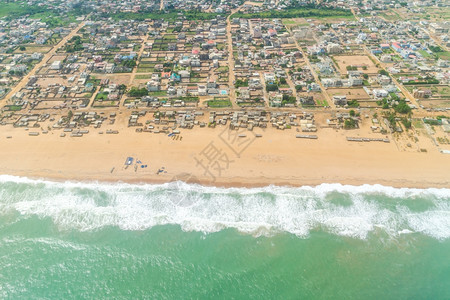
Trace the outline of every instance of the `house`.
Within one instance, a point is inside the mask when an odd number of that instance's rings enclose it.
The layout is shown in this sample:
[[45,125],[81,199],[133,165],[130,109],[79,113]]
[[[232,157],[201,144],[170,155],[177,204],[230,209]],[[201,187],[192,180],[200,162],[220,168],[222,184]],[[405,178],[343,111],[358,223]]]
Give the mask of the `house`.
[[342,52],[342,48],[339,44],[333,43],[327,45],[327,52],[330,54],[335,54],[340,53]]
[[391,63],[392,62],[392,58],[391,55],[387,54],[385,54],[381,55],[381,59],[380,57],[381,62],[387,63]]
[[62,62],[60,61],[55,61],[51,64],[50,69],[53,70],[60,70],[62,67]]
[[207,87],[204,85],[198,85],[198,95],[201,96],[206,96],[207,94]]
[[307,90],[313,92],[320,92],[321,90],[320,85],[316,83],[311,83],[307,85]]
[[378,81],[380,85],[387,85],[391,83],[391,78],[388,76],[384,75],[380,75],[377,77],[377,81]]
[[417,98],[430,98],[432,96],[432,92],[431,89],[418,89],[414,90],[413,96]]
[[387,91],[384,89],[373,89],[372,93],[375,98],[383,98],[388,96],[389,95],[388,91]]
[[182,70],[178,72],[181,78],[190,78],[190,72],[186,70]]
[[160,83],[158,81],[152,80],[148,82],[147,83],[146,87],[147,89],[147,90],[151,92],[155,92],[160,90]]
[[170,76],[170,80],[176,82],[180,82],[181,80],[181,76],[176,73],[172,73]]
[[301,101],[302,105],[315,105],[315,102],[313,96],[305,96],[300,98],[300,103]]
[[337,96],[333,96],[333,101],[335,105],[338,105],[343,106],[347,104],[347,97],[344,95],[335,95]]

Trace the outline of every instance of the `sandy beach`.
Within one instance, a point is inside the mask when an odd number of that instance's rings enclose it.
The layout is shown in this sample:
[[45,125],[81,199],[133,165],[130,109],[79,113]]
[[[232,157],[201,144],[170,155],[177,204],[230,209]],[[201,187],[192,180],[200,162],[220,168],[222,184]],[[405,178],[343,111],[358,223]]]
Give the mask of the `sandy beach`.
[[[295,130],[282,131],[271,129],[243,133],[247,136],[241,139],[225,127],[182,130],[180,138],[175,139],[164,134],[138,133],[132,128],[127,128],[125,124],[113,125],[121,130],[119,134],[99,134],[103,129],[95,129],[83,137],[60,137],[61,131],[53,131],[37,136],[28,136],[29,131],[41,131],[20,129],[4,126],[0,134],[1,143],[0,154],[2,158],[0,169],[1,174],[60,180],[158,183],[179,180],[217,186],[246,186],[287,185],[291,186],[316,185],[323,183],[337,183],[354,185],[371,184],[381,184],[386,186],[426,188],[431,187],[450,187],[450,155],[441,153],[434,147],[430,147],[426,153],[415,151],[400,151],[398,143],[369,142],[361,143],[347,141],[346,136],[367,136],[363,129],[352,131],[337,131],[330,128],[320,129],[317,140],[297,139]],[[129,166],[124,165],[128,156],[133,158],[133,163]],[[254,137],[259,133],[263,137]]]

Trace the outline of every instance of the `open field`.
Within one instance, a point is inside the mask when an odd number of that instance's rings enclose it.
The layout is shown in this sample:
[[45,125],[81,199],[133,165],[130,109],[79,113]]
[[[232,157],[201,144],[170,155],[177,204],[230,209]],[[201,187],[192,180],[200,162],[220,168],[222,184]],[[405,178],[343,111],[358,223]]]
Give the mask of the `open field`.
[[[362,72],[370,74],[374,74],[378,72],[378,69],[369,57],[365,55],[336,55],[338,56],[333,56],[334,60],[338,63],[339,70],[342,74],[346,74],[347,72],[347,66],[353,66],[358,67],[358,71],[362,71]],[[365,71],[363,67],[367,68]]]
[[347,99],[351,100],[366,99],[370,99],[369,95],[366,93],[364,89],[360,88],[331,88],[327,89],[327,92],[330,96],[343,95],[347,96]]
[[46,53],[52,49],[52,46],[38,45],[29,45],[27,44],[23,46],[26,48],[24,51],[22,51],[18,48],[13,52],[16,53],[24,53],[31,54],[36,52],[45,54]]

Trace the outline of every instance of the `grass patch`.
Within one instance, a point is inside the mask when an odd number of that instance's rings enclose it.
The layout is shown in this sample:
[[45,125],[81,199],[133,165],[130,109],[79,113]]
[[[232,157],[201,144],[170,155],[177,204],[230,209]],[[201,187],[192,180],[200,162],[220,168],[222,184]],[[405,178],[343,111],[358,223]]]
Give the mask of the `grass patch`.
[[248,14],[239,12],[232,15],[232,18],[244,18],[248,19],[259,18],[269,19],[278,18],[284,19],[303,18],[325,18],[329,17],[336,18],[355,18],[350,10],[341,9],[324,7],[305,6],[301,7],[290,8],[280,11],[276,11],[274,10]]
[[156,91],[152,92],[149,92],[148,95],[151,96],[167,96],[167,91]]
[[226,107],[230,107],[232,106],[230,101],[228,100],[210,100],[206,102],[208,107],[217,108]]
[[149,79],[153,76],[151,75],[144,75],[140,74],[142,75],[137,75],[136,74],[135,79]]

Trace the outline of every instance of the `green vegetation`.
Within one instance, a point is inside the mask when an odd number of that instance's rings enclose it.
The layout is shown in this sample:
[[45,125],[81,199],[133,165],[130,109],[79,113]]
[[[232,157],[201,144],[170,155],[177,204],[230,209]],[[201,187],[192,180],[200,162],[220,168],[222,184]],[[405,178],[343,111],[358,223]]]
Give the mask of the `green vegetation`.
[[410,81],[402,83],[405,85],[414,85],[431,84],[438,84],[440,83],[439,80],[438,80],[434,78],[423,78],[425,79],[420,79],[417,81]]
[[385,70],[379,70],[378,74],[379,73],[381,75],[389,76],[389,73]]
[[247,18],[245,19],[262,18],[268,19],[277,18],[285,19],[300,18],[309,18],[316,17],[314,18],[331,17],[346,17],[353,16],[350,10],[339,9],[335,8],[322,7],[308,6],[301,6],[297,7],[292,7],[281,11],[273,10],[255,13],[250,13],[248,14],[239,12],[232,15],[232,18]]
[[195,103],[199,101],[199,97],[197,96],[184,96],[186,97],[181,97],[177,99],[184,101],[185,102],[195,102]]
[[148,94],[148,90],[145,88],[140,88],[140,89],[136,87],[132,87],[128,93],[129,96],[132,97],[140,97],[147,96]]
[[357,100],[349,100],[347,103],[348,107],[354,108],[358,108],[360,105]]
[[153,92],[148,92],[148,95],[151,96],[156,96],[154,97],[161,96],[167,96],[167,91],[155,91]]
[[123,60],[120,64],[121,66],[126,67],[131,69],[135,67],[136,65],[136,61],[134,60]]
[[96,95],[95,100],[107,100],[108,96],[109,93],[107,92],[100,92]]
[[278,90],[278,86],[275,84],[267,84],[266,87],[266,91],[268,92],[272,91],[276,91]]
[[441,47],[437,46],[429,46],[429,49],[434,53],[443,52],[443,49]]
[[236,80],[235,84],[235,88],[243,87],[247,87],[249,86],[248,81],[248,79],[243,80],[237,79],[239,80]]
[[75,36],[71,38],[65,46],[65,51],[69,53],[73,53],[74,52],[83,50],[83,48],[81,38],[80,36]]
[[56,12],[45,6],[40,6],[30,5],[23,1],[12,2],[0,1],[0,18],[4,17],[8,20],[12,20],[24,16],[28,16],[33,19],[39,19],[46,24],[51,28],[60,26],[64,26],[74,21],[75,23],[76,15],[80,15],[78,9],[72,9],[70,16],[59,16]]
[[145,74],[140,74],[142,75],[137,75],[136,74],[135,79],[151,79],[152,75],[150,73],[149,75]]
[[216,99],[208,101],[207,102],[208,107],[218,108],[223,107],[231,107],[231,102],[228,100],[223,100]]
[[428,51],[422,50],[417,51],[425,58],[428,58],[432,56],[432,55],[427,52]]
[[20,17],[26,15],[33,15],[39,13],[45,12],[47,8],[43,7],[31,6],[25,3],[20,1],[16,2],[2,2],[4,1],[0,2],[0,18],[6,17],[7,20],[12,20]]
[[411,121],[406,118],[402,118],[401,121],[404,126],[407,130],[411,128]]
[[70,15],[64,16],[58,16],[53,12],[49,10],[45,10],[44,12],[40,12],[35,14],[30,17],[34,19],[39,19],[43,22],[47,24],[50,28],[61,27],[66,26],[71,23],[76,22],[76,17],[75,15],[71,13]]
[[130,20],[143,21],[147,19],[151,19],[155,20],[158,19],[171,20],[175,20],[182,16],[183,16],[188,20],[211,20],[222,14],[214,13],[207,13],[196,11],[184,11],[170,10],[166,12],[164,11],[158,11],[154,12],[148,11],[141,11],[137,13],[127,12],[122,12],[111,15],[112,14],[102,14],[101,17],[109,18],[110,17],[117,21],[122,20]]
[[23,108],[22,107],[21,105],[11,105],[9,106],[5,106],[5,109],[6,107],[8,111],[19,111]]
[[356,128],[357,124],[355,120],[353,119],[346,119],[344,122],[344,128],[347,129],[351,129]]
[[398,105],[393,106],[395,111],[402,114],[407,114],[411,112],[411,107],[404,101],[400,101]]
[[295,96],[291,96],[284,94],[282,98],[282,102],[281,105],[284,106],[287,104],[295,104],[296,102],[296,98]]
[[396,127],[396,117],[395,113],[389,112],[387,113],[385,113],[384,116],[388,121],[391,127],[394,128]]

